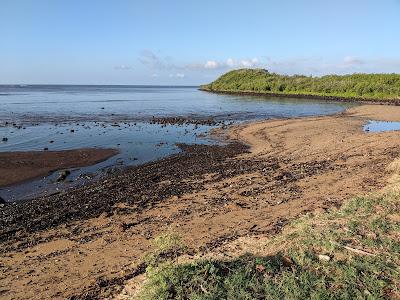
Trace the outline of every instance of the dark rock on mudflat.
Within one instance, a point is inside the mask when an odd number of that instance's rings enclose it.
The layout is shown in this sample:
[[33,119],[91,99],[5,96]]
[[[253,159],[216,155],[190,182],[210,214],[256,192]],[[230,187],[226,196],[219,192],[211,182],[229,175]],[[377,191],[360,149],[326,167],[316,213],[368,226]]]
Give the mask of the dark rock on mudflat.
[[170,125],[176,125],[180,126],[187,125],[196,125],[196,126],[200,125],[215,126],[221,124],[223,124],[223,121],[216,121],[215,119],[211,118],[202,119],[198,118],[178,117],[163,117],[159,118],[153,117],[150,121],[151,124]]
[[61,172],[60,173],[57,179],[57,182],[65,181],[65,179],[69,176],[71,172],[69,170],[65,170]]
[[[214,145],[179,145],[183,152],[164,159],[117,171],[104,180],[92,183],[82,187],[65,191],[55,195],[46,196],[29,201],[17,202],[12,205],[6,205],[0,208],[0,243],[6,242],[10,245],[17,239],[23,242],[26,248],[38,242],[29,238],[31,234],[38,231],[45,230],[64,224],[96,217],[107,211],[113,213],[116,209],[115,204],[124,203],[131,205],[138,211],[148,208],[173,196],[180,196],[184,194],[205,189],[201,180],[205,174],[217,173],[219,177],[214,180],[240,175],[255,169],[261,169],[267,167],[262,162],[251,160],[244,160],[239,163],[231,158],[248,151],[248,147],[240,143],[232,143],[224,146]],[[0,249],[0,253],[7,250],[6,248]],[[18,247],[22,247],[21,243]]]
[[1,196],[0,199],[0,204],[6,204],[7,203]]

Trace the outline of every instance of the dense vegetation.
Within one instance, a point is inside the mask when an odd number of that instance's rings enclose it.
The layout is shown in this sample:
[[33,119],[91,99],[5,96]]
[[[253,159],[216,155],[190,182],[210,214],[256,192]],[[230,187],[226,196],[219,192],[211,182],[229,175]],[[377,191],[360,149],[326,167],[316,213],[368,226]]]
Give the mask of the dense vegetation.
[[[400,299],[400,293],[400,182],[396,182],[387,193],[355,198],[347,202],[343,207],[319,215],[304,217],[286,228],[284,232],[272,240],[265,241],[265,246],[273,251],[265,256],[246,255],[229,260],[207,259],[177,264],[177,257],[185,250],[177,237],[165,235],[155,239],[156,250],[151,253],[146,274],[147,279],[138,296],[141,299],[263,299]],[[400,160],[391,165],[400,175]]]
[[299,75],[289,76],[270,73],[266,70],[262,69],[240,69],[226,73],[212,83],[200,87],[205,90],[220,92],[247,92],[271,94],[305,95],[322,96],[328,96],[340,98],[350,98],[366,100],[400,100],[400,74],[363,74],[341,75],[330,75],[319,77],[305,76]]

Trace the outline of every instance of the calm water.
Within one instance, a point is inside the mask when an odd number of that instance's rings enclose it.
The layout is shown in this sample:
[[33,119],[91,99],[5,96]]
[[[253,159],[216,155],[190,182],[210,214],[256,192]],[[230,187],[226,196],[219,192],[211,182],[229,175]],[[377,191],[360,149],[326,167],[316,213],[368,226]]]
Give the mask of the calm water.
[[73,170],[71,178],[73,183],[52,183],[57,174],[18,186],[1,189],[0,196],[10,201],[30,197],[39,193],[51,192],[71,186],[83,184],[101,171],[120,166],[134,165],[161,158],[179,151],[175,143],[216,143],[206,135],[213,126],[197,126],[191,125],[179,126],[171,125],[163,126],[149,123],[152,117],[184,116],[194,118],[205,118],[212,117],[217,120],[238,122],[270,118],[284,118],[331,114],[345,110],[350,104],[310,100],[265,98],[245,96],[218,95],[199,91],[195,87],[99,86],[0,86],[0,140],[6,136],[8,141],[0,143],[0,151],[18,151],[41,150],[46,147],[50,150],[58,150],[88,147],[110,147],[119,149],[121,154],[94,166]]
[[400,122],[379,121],[372,120],[371,120],[366,124],[364,126],[364,130],[368,132],[378,132],[393,131],[400,130]]
[[178,115],[189,116],[193,115],[198,117],[215,116],[220,119],[249,120],[256,118],[289,117],[330,114],[342,110],[346,104],[290,99],[265,99],[257,97],[219,95],[198,91],[196,87],[154,87],[132,86],[0,86],[0,120],[16,120],[22,122],[39,118],[43,121],[74,120],[109,120],[111,114],[114,119],[141,120],[147,119],[153,116],[174,116]]

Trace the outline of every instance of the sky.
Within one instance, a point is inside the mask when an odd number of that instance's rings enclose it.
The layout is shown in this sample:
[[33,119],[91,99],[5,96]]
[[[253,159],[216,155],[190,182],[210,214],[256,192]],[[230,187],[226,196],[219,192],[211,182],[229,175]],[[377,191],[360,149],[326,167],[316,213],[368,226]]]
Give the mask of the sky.
[[228,70],[240,68],[264,68],[270,71],[285,74],[301,74],[319,76],[326,74],[371,73],[400,73],[400,0],[338,0],[332,1],[310,0],[249,0],[245,1],[207,0],[196,1],[176,0],[0,0],[0,84],[109,84],[196,85],[210,82]]

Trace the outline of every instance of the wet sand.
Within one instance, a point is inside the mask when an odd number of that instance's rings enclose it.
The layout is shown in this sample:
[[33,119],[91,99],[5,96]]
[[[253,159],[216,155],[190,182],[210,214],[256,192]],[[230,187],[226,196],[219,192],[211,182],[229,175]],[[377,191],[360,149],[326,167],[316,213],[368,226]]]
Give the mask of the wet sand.
[[193,254],[207,253],[241,237],[267,237],[277,233],[289,222],[300,215],[339,206],[349,197],[375,191],[385,186],[391,173],[387,169],[388,164],[400,156],[400,132],[365,133],[361,128],[369,119],[400,121],[400,107],[369,105],[354,108],[333,116],[264,121],[232,127],[220,133],[228,136],[232,142],[225,146],[182,146],[184,152],[162,160],[131,168],[99,182],[74,190],[13,205],[2,206],[0,224],[0,296],[5,299],[48,298],[94,299],[107,297],[118,292],[125,281],[145,271],[140,260],[151,245],[151,239],[163,232],[174,231],[182,236]]
[[119,152],[114,149],[102,149],[88,148],[86,149],[82,149],[58,151],[40,151],[18,152],[0,152],[0,187],[9,186],[40,177],[49,175],[52,172],[59,170],[92,165],[105,160]]

